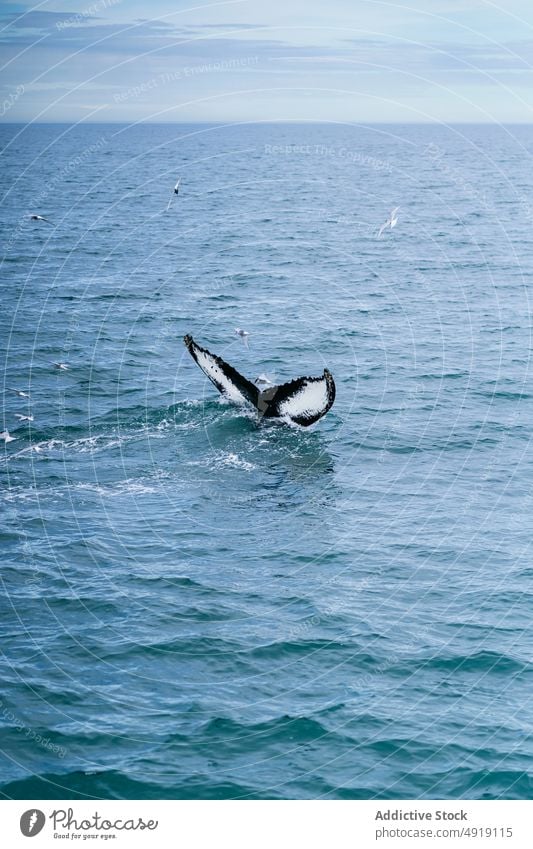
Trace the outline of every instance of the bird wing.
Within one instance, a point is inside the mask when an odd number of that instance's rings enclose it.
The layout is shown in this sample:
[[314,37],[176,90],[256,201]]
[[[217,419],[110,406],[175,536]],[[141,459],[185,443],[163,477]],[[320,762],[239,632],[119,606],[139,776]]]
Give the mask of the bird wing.
[[247,402],[257,406],[259,394],[259,389],[223,360],[195,343],[191,335],[184,336],[184,342],[189,352],[199,367],[223,395],[233,402],[241,404]]
[[381,227],[378,234],[378,238],[380,238],[384,230],[389,226],[389,222],[387,220]]
[[336,392],[335,382],[330,372],[326,369],[321,377],[301,377],[272,389],[267,389],[263,395],[270,398],[265,415],[270,416],[276,415],[289,420],[304,427],[311,425],[325,415],[334,403]]

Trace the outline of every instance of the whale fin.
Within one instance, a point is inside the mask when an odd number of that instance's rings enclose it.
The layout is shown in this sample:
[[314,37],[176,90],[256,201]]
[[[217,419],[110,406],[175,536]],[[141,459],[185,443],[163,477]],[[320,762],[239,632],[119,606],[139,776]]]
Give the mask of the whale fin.
[[335,400],[336,390],[334,378],[326,368],[321,377],[302,377],[264,391],[260,396],[258,408],[266,416],[270,417],[275,416],[287,419],[299,425],[306,427],[317,421],[328,412]]
[[259,392],[258,387],[244,377],[221,358],[211,353],[197,344],[189,334],[184,337],[184,342],[189,352],[200,368],[216,387],[220,393],[233,402],[241,404],[248,402],[257,407]]
[[244,377],[221,358],[211,353],[197,344],[190,335],[185,335],[184,342],[190,354],[204,373],[224,396],[235,403],[242,404],[248,402],[256,408],[261,417],[285,419],[304,427],[311,425],[325,415],[334,403],[336,391],[334,378],[326,368],[321,377],[301,377],[281,385],[270,386],[262,391],[253,383]]

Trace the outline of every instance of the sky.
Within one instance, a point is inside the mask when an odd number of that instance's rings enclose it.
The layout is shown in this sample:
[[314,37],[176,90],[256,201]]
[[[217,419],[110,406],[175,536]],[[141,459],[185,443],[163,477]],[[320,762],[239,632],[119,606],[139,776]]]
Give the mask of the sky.
[[1,122],[144,122],[335,121],[365,123],[474,122],[529,123],[533,121],[533,0],[277,0],[234,0],[211,2],[192,0],[45,0],[37,3],[4,1],[0,6]]

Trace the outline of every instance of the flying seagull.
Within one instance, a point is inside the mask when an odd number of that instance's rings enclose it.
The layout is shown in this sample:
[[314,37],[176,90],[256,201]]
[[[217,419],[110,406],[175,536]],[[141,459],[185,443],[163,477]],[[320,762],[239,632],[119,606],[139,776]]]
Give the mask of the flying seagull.
[[69,368],[67,364],[60,362],[54,362],[53,364],[57,369],[62,370],[68,370],[68,368]]
[[9,388],[9,391],[13,392],[22,398],[28,398],[29,400],[30,396],[29,393],[24,392],[24,391],[12,388]]
[[32,415],[24,415],[16,413],[15,416],[20,422],[25,422],[23,421],[32,422],[34,421],[34,416]]
[[179,187],[181,179],[181,176],[177,181],[175,185],[167,206],[167,211],[169,210],[173,200],[175,195],[176,197],[179,193]]
[[325,415],[334,403],[336,390],[332,374],[325,368],[321,377],[301,377],[281,385],[274,385],[261,389],[243,376],[223,360],[195,343],[191,335],[186,335],[183,340],[189,352],[199,367],[221,393],[229,400],[239,404],[251,404],[256,410],[261,418],[271,418],[293,423],[305,427],[311,425]]
[[274,385],[273,381],[271,380],[269,376],[262,372],[254,381],[257,386],[263,389]]
[[30,216],[30,220],[35,221],[42,221],[46,223],[51,224],[53,227],[53,223],[46,218],[42,216],[35,214],[34,214]]
[[249,346],[249,339],[250,335],[249,332],[240,328],[235,328],[234,333],[239,336],[245,347],[248,348]]
[[401,207],[397,207],[392,210],[388,219],[382,226],[379,231],[378,238],[380,238],[384,230],[388,228],[393,229],[397,225],[398,221],[397,213]]
[[15,440],[15,437],[12,437],[7,430],[0,433],[0,439],[3,439],[5,443],[7,443]]

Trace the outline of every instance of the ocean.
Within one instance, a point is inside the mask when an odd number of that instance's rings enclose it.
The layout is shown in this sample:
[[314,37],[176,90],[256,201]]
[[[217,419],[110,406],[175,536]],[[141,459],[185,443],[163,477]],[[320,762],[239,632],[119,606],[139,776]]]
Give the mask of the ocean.
[[[533,271],[533,127],[521,126],[353,126],[337,124],[147,125],[2,125],[3,178],[1,211],[3,422],[15,441],[0,443],[2,580],[1,611],[0,785],[3,798],[118,799],[524,799],[533,794],[532,691],[532,390],[530,288]],[[332,370],[338,394],[332,410],[310,430],[257,421],[252,413],[224,402],[187,353],[181,339],[187,333],[252,379],[264,372],[279,382]],[[398,225],[376,237],[392,208],[399,206]],[[250,331],[249,349],[233,332],[236,326]],[[166,209],[178,176],[181,192]],[[32,212],[53,222],[30,222]]]

